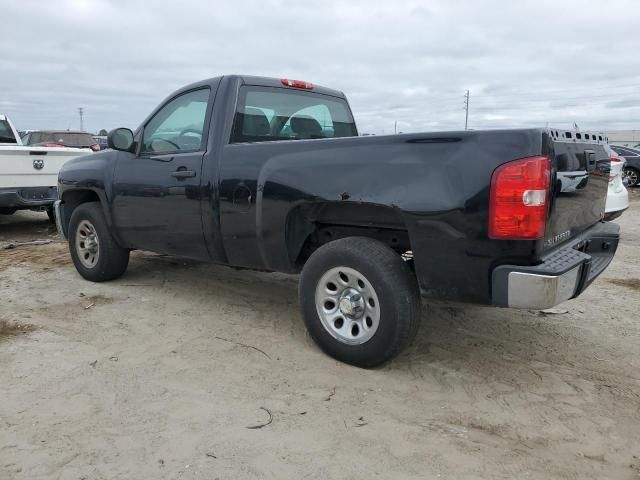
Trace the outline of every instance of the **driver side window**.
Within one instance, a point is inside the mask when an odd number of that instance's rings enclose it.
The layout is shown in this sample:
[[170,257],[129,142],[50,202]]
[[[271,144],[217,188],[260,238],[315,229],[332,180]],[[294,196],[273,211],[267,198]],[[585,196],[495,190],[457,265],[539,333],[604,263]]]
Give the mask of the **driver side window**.
[[144,128],[143,139],[141,153],[148,153],[161,154],[188,151],[196,151],[202,148],[203,141],[206,136],[203,131],[209,96],[209,89],[203,89],[183,94],[172,100],[159,110]]

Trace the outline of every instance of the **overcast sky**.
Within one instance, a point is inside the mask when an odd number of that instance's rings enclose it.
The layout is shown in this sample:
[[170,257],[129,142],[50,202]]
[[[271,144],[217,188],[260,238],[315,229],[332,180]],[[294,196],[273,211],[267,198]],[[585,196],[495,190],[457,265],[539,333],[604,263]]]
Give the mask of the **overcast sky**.
[[469,124],[470,129],[550,125],[569,128],[575,120],[582,129],[640,129],[640,2],[636,0],[580,1],[494,1],[236,0],[229,2],[206,0],[0,0],[0,112],[9,115],[19,129],[79,127],[78,106],[85,109],[85,130],[94,131],[122,126],[136,127],[163,98],[184,84],[227,73],[241,73],[300,79],[345,91],[349,99],[361,132],[392,133],[395,120],[400,131],[463,129],[464,125],[463,94],[468,88],[471,93]]

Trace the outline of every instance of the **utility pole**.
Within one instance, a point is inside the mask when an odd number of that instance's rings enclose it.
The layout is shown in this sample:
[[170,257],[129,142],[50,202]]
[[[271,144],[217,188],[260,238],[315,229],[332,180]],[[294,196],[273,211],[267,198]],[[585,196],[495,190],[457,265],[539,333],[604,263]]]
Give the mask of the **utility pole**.
[[83,124],[83,114],[84,112],[83,107],[79,107],[78,109],[80,120],[80,131],[84,131]]
[[394,121],[394,134],[397,134],[397,121]]
[[465,130],[468,130],[468,124],[469,104],[469,100],[470,94],[469,90],[466,90],[465,99],[465,112],[466,110],[465,117]]

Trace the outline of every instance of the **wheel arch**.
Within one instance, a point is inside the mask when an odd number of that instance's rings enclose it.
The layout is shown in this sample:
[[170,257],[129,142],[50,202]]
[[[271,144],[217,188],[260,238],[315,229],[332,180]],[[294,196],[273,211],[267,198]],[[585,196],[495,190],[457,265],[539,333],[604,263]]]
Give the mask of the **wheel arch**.
[[82,204],[92,202],[99,202],[108,225],[111,225],[110,216],[107,209],[106,204],[100,196],[95,190],[87,189],[78,189],[64,192],[59,199],[62,201],[60,224],[63,230],[65,237],[69,235],[69,226],[72,214],[77,207]]
[[300,269],[315,250],[328,242],[342,238],[355,236],[370,238],[381,241],[400,254],[411,250],[408,229],[401,213],[396,209],[390,206],[367,203],[343,202],[323,202],[301,205],[295,208],[289,213],[286,223],[286,243],[290,262],[296,269]]

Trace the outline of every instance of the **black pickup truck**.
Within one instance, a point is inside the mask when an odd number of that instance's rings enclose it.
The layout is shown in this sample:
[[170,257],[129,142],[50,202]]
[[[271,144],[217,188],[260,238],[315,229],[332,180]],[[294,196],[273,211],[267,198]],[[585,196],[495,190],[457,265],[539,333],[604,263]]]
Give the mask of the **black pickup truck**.
[[609,176],[609,159],[600,135],[545,129],[441,132],[359,137],[345,94],[302,81],[231,75],[198,82],[173,93],[134,131],[122,128],[110,131],[107,151],[67,162],[60,172],[56,208],[58,228],[67,239],[74,264],[82,277],[97,282],[115,279],[126,271],[130,249],[140,249],[244,268],[300,274],[299,300],[308,332],[324,351],[342,361],[364,367],[373,367],[393,357],[415,337],[421,314],[421,296],[517,308],[546,308],[577,296],[610,264],[618,244],[618,225],[602,222]]

